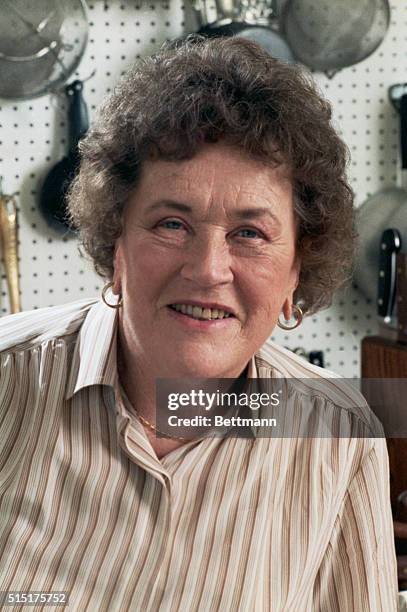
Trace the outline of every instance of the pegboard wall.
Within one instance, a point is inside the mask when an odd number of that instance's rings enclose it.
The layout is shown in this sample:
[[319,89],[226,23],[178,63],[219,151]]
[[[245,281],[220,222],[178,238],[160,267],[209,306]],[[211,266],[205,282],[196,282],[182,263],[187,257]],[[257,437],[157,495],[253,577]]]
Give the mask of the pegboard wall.
[[[19,256],[22,309],[27,310],[59,304],[100,294],[103,282],[80,255],[75,240],[62,238],[50,229],[38,211],[37,198],[41,184],[50,168],[67,153],[66,110],[64,95],[51,94],[27,101],[0,100],[0,173],[3,177],[3,193],[16,193],[19,211]],[[394,184],[397,179],[398,153],[398,116],[389,102],[387,92],[390,85],[407,81],[407,1],[400,0],[391,4],[391,24],[384,41],[375,53],[359,64],[343,70],[330,79],[322,74],[314,74],[321,89],[333,105],[336,126],[351,150],[352,160],[349,171],[357,206],[377,190]],[[83,80],[96,69],[96,75],[85,84],[84,92],[91,119],[98,105],[114,86],[121,74],[136,58],[156,51],[162,42],[191,31],[189,7],[176,0],[165,2],[135,2],[131,0],[101,0],[87,3],[90,35],[85,55],[75,75]],[[287,334],[276,329],[271,338],[289,348],[304,347],[305,351],[320,350],[324,352],[325,366],[346,377],[358,377],[360,369],[360,342],[364,336],[376,333],[375,305],[361,295],[355,286],[337,295],[332,307],[306,319],[298,329]],[[5,316],[9,311],[4,267],[1,267],[0,314]]]

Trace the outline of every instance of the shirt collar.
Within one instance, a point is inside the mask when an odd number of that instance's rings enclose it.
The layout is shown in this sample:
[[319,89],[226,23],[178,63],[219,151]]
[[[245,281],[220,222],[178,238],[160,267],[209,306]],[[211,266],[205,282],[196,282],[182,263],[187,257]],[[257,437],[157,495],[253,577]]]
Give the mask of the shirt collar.
[[77,392],[81,389],[93,385],[108,385],[114,387],[117,379],[117,366],[116,349],[118,318],[118,310],[107,307],[101,300],[90,308],[79,332],[75,345],[71,370],[66,389],[65,395],[66,399],[70,399]]
[[258,378],[258,374],[256,364],[256,355],[253,355],[251,359],[250,359],[247,376],[248,379],[257,378]]

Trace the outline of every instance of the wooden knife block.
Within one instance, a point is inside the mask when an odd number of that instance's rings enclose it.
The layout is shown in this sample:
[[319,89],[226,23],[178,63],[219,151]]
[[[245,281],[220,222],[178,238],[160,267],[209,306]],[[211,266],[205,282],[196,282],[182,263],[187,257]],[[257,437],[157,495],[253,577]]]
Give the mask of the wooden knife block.
[[[403,344],[377,336],[373,336],[362,339],[362,378],[407,378],[407,344]],[[405,521],[407,517],[399,516],[399,506],[397,499],[400,493],[407,490],[407,438],[388,438],[387,443],[389,455],[391,500],[394,516]],[[407,409],[407,397],[406,399],[406,411]],[[389,410],[393,409],[389,405]]]

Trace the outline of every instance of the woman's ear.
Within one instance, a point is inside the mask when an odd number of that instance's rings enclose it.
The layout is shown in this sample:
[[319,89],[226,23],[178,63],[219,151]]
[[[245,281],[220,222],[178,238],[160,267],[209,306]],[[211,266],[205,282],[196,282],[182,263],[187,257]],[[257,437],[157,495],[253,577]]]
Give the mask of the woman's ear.
[[282,309],[285,320],[287,321],[291,320],[292,316],[292,299],[287,298],[284,303]]
[[292,271],[292,280],[288,295],[286,299],[283,304],[282,310],[285,318],[288,322],[292,318],[292,314],[293,310],[292,307],[294,299],[294,294],[297,288],[299,283],[300,271],[301,265],[299,257],[297,255]]
[[113,266],[114,270],[112,280],[112,292],[116,295],[120,295],[122,291],[121,277],[122,275],[122,264],[121,249],[120,238],[116,242],[114,251]]

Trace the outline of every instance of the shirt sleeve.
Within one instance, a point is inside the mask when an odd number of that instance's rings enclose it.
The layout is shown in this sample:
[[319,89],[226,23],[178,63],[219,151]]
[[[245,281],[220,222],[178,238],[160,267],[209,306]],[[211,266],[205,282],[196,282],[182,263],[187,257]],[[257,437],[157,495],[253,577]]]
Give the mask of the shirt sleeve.
[[332,534],[317,575],[313,595],[313,612],[398,612],[398,602],[397,569],[392,515],[390,502],[388,453],[385,438],[380,438],[373,441],[374,445],[365,457],[349,486],[339,513],[335,522]]

